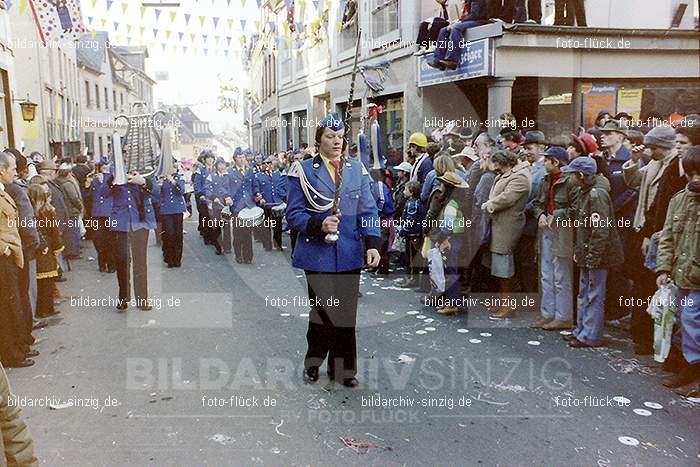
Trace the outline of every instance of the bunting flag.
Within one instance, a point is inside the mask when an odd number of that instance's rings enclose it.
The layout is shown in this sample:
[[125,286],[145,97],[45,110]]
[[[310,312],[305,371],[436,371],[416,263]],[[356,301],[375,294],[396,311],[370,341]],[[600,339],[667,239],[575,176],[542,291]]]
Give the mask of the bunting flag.
[[204,43],[206,43],[208,38],[208,35],[202,34],[203,42]]
[[234,20],[230,18],[228,20],[227,18],[228,27],[229,31],[232,31],[234,28],[233,23],[234,25]]
[[169,14],[171,23],[175,22],[176,16],[177,16],[177,12],[170,12]]
[[113,0],[106,0],[106,5],[107,13],[110,9],[112,4],[113,4]]
[[158,21],[161,14],[161,9],[159,8],[154,9],[156,21]]
[[127,24],[126,29],[127,29],[127,33],[130,33],[132,29],[132,25],[131,24]]
[[204,23],[206,19],[206,16],[199,16],[200,23],[200,27],[202,28],[204,27]]
[[226,36],[227,44],[230,47],[232,39],[232,37],[230,36]]
[[191,16],[190,14],[184,14],[185,18],[185,21],[186,25],[189,25],[189,23]]
[[128,3],[123,3],[121,6],[122,14],[126,14],[126,13],[128,9]]
[[220,18],[218,17],[212,17],[212,20],[214,24],[214,29],[216,29],[218,25],[218,23]]
[[246,20],[245,19],[241,19],[240,21],[241,27],[241,29],[244,33],[245,31]]
[[169,40],[170,37],[172,33],[172,31],[168,30],[167,29],[165,33],[166,41]]
[[82,15],[80,5],[80,0],[64,0],[61,2],[51,2],[45,1],[29,0],[30,5],[38,28],[41,41],[45,46],[47,41],[55,41],[65,39],[74,40],[78,40],[82,34],[87,32],[82,20]]
[[181,44],[184,34],[184,32],[178,32],[179,43],[180,42]]

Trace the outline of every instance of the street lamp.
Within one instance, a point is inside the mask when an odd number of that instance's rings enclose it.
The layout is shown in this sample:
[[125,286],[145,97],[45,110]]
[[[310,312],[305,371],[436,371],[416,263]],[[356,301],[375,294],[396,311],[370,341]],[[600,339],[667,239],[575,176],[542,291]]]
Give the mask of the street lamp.
[[32,102],[29,98],[29,93],[25,100],[17,99],[13,99],[13,103],[14,102],[20,101],[20,106],[22,114],[23,120],[29,122],[33,122],[36,117],[36,110],[37,104]]

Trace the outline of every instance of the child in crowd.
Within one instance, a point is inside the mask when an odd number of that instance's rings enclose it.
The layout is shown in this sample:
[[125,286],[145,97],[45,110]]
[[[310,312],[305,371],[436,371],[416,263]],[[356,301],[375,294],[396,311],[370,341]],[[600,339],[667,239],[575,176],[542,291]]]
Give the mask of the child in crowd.
[[38,229],[42,242],[36,261],[37,293],[37,301],[36,316],[44,318],[57,314],[54,308],[54,280],[58,275],[58,265],[56,257],[64,248],[61,236],[61,231],[57,220],[55,208],[50,204],[50,193],[41,184],[31,184],[28,188],[29,195],[35,214]]
[[407,266],[408,277],[403,279],[398,282],[401,287],[412,287],[417,285],[418,281],[418,264],[419,258],[415,258],[421,248],[420,242],[422,229],[421,225],[422,215],[422,205],[420,201],[421,187],[420,182],[415,180],[405,183],[403,195],[406,201],[400,221],[399,237],[405,238],[406,242],[405,248],[408,267]]
[[616,223],[611,199],[608,192],[598,180],[596,163],[591,157],[583,156],[575,159],[560,171],[565,174],[571,174],[571,182],[580,189],[576,202],[573,223],[575,228],[574,259],[580,269],[577,325],[569,339],[571,347],[586,348],[600,346],[604,321],[604,305],[606,293],[606,282],[609,269],[623,263],[622,246]]

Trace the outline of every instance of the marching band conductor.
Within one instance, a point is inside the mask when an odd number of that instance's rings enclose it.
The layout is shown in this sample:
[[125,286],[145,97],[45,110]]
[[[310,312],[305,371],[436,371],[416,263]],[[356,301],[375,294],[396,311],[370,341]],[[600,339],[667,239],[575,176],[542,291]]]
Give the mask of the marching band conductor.
[[375,268],[379,265],[380,226],[376,204],[370,190],[370,181],[366,170],[360,161],[343,157],[345,125],[337,114],[333,113],[322,120],[316,130],[315,138],[318,154],[314,157],[294,164],[288,175],[288,195],[287,220],[291,228],[300,232],[293,257],[293,266],[304,270],[307,280],[309,300],[312,306],[307,335],[308,348],[304,364],[304,380],[315,383],[319,377],[319,368],[328,355],[328,377],[348,387],[356,387],[357,357],[355,333],[360,272],[366,260],[368,267]]

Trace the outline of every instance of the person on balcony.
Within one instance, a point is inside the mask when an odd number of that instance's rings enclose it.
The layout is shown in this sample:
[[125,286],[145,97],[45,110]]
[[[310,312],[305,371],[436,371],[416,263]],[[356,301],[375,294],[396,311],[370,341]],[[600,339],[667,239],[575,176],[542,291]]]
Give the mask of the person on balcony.
[[442,70],[449,69],[454,70],[459,66],[460,62],[462,48],[465,43],[464,36],[467,29],[485,24],[487,21],[486,0],[468,0],[468,14],[464,16],[456,23],[442,29],[439,34],[435,51],[433,57],[433,61],[428,61],[429,66]]

